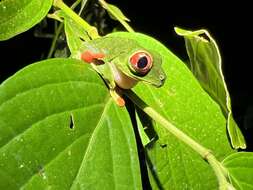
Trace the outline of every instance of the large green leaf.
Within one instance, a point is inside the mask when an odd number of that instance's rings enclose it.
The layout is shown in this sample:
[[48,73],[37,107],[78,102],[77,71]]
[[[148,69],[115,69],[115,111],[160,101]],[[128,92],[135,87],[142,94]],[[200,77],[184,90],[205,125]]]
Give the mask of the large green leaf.
[[236,149],[240,148],[245,149],[246,147],[245,141],[243,136],[239,128],[233,118],[231,108],[231,102],[222,71],[221,58],[218,47],[215,41],[207,31],[205,30],[190,31],[181,29],[179,28],[175,28],[175,31],[180,35],[184,37],[187,51],[190,60],[189,65],[190,69],[199,81],[201,85],[209,94],[220,106],[224,114],[227,119],[227,125],[228,131],[231,141],[232,146]]
[[52,59],[28,66],[4,82],[0,87],[0,189],[116,189],[141,189],[141,183],[138,159],[134,135],[130,119],[125,108],[119,108],[112,100],[103,82],[97,74],[93,71],[89,65],[74,59]]
[[[162,88],[157,88],[144,84],[138,84],[134,90],[139,96],[176,126],[201,144],[213,150],[213,152],[218,159],[222,159],[233,151],[229,143],[226,133],[226,120],[221,111],[218,104],[202,89],[198,82],[184,63],[175,56],[164,46],[159,42],[145,35],[136,33],[112,33],[111,36],[117,36],[129,38],[137,40],[140,44],[151,51],[157,51],[163,56],[163,66],[167,75],[167,80]],[[213,172],[206,162],[198,155],[186,145],[182,143],[177,139],[166,131],[162,126],[157,124],[154,126],[159,139],[151,146],[147,146],[147,158],[150,169],[150,178],[153,189],[206,189],[218,189],[218,184],[216,178]]]
[[239,190],[252,190],[253,188],[253,153],[251,152],[238,152],[240,153],[235,153],[231,155],[224,159],[223,164],[227,169],[228,173],[229,171],[229,176],[232,181],[233,185]]
[[5,0],[0,2],[0,40],[6,40],[29,29],[39,22],[45,17],[52,5],[52,0]]

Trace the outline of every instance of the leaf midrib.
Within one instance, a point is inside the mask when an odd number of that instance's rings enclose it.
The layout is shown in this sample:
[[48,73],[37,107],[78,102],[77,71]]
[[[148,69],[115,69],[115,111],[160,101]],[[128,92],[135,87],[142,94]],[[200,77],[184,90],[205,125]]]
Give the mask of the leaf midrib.
[[87,145],[87,147],[82,160],[80,163],[81,163],[78,171],[73,179],[72,185],[71,183],[69,190],[70,188],[71,190],[73,186],[77,180],[83,167],[84,167],[86,163],[85,163],[87,159],[85,159],[90,151],[91,151],[92,144],[95,137],[94,137],[97,133],[99,129],[99,126],[101,126],[104,119],[108,109],[109,109],[109,107],[112,103],[112,99],[109,99],[102,112],[101,113],[100,119],[98,120],[97,124],[94,129],[89,139],[89,141]]

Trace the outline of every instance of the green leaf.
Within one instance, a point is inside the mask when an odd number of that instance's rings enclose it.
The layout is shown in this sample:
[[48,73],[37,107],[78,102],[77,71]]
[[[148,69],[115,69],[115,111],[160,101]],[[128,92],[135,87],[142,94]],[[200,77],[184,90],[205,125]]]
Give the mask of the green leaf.
[[239,190],[249,190],[253,189],[253,180],[252,182],[253,176],[253,153],[251,152],[238,152],[240,153],[235,153],[231,155],[230,155],[224,159],[223,164],[226,168],[229,173],[229,176],[232,181],[233,185]]
[[130,32],[134,32],[134,30],[126,23],[130,21],[122,12],[119,8],[113,5],[107,3],[103,0],[99,0],[99,2],[102,6],[105,10],[106,9],[111,18],[118,21],[124,26],[126,30]]
[[83,42],[83,41],[87,41],[90,40],[88,35],[84,29],[83,31],[83,28],[76,24],[72,19],[68,18],[65,17],[64,22],[65,31],[67,39],[68,46],[70,50],[71,53],[73,53],[79,50],[80,47]]
[[[164,86],[160,88],[156,88],[145,84],[139,83],[134,90],[145,102],[165,117],[176,126],[198,142],[206,147],[211,149],[216,157],[221,160],[225,157],[233,152],[226,134],[226,121],[219,106],[201,87],[186,65],[181,61],[159,42],[151,37],[137,33],[113,33],[108,36],[117,36],[134,39],[141,45],[151,51],[157,51],[163,56],[163,67],[166,72],[167,78]],[[206,162],[195,152],[165,130],[162,126],[154,123],[155,130],[158,136],[158,140],[152,143],[154,144],[146,148],[148,153],[147,158],[149,165],[149,173],[150,179],[153,189],[218,189],[218,182],[212,170]]]
[[80,48],[84,40],[85,41],[89,41],[90,39],[87,33],[83,28],[67,15],[62,11],[61,11],[57,13],[57,15],[64,19],[64,28],[66,36],[69,49],[72,54],[76,53]]
[[5,0],[0,2],[0,40],[6,40],[25,31],[26,31],[42,20],[47,14],[52,5],[52,0]]
[[130,22],[130,21],[122,12],[119,8],[114,5],[107,3],[103,3],[102,6],[107,10],[109,15],[112,19],[117,21],[118,20],[122,20]]
[[0,85],[0,189],[125,189],[141,189],[141,183],[138,158],[134,134],[129,116],[125,108],[119,108],[112,100],[104,83],[96,72],[91,69],[90,65],[74,59],[50,59],[29,66],[20,71]]
[[178,28],[175,28],[176,33],[184,37],[187,51],[190,60],[189,65],[192,72],[199,81],[201,85],[209,94],[220,106],[224,114],[227,119],[227,125],[228,131],[231,141],[232,146],[236,149],[240,148],[245,149],[246,147],[245,141],[243,136],[239,128],[233,118],[231,108],[231,103],[229,94],[224,78],[222,71],[221,58],[218,47],[215,41],[206,30],[189,31]]

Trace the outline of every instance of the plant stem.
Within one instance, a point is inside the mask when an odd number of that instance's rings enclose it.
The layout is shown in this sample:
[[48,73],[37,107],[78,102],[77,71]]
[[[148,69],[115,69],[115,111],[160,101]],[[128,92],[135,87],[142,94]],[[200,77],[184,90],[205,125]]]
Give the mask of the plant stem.
[[66,14],[71,18],[77,23],[84,28],[92,39],[98,38],[100,37],[97,32],[97,29],[94,27],[90,25],[77,14],[61,0],[54,0],[53,6],[54,4],[54,6],[59,8]]
[[166,119],[157,112],[151,107],[149,106],[138,97],[134,92],[129,90],[129,91],[126,92],[126,95],[141,109],[153,119],[158,122],[163,126],[171,133],[179,139],[188,145],[197,152],[201,155],[201,157],[205,159],[207,156],[211,151],[208,149],[207,149],[195,141],[172,124]]
[[118,16],[119,15],[115,13],[114,10],[113,11],[104,0],[99,0],[99,3],[110,13],[123,25],[128,32],[134,32],[134,31],[128,24],[125,20]]
[[[61,22],[58,27],[56,27],[55,31],[56,31],[53,39],[52,42],[47,58],[47,59],[51,58],[55,49],[56,43],[60,33],[61,33],[61,31],[63,27],[63,23]],[[83,0],[77,0],[71,7],[72,10],[76,8],[76,6]]]
[[165,118],[157,112],[151,107],[149,106],[143,101],[131,90],[127,90],[123,92],[132,100],[132,102],[141,109],[154,120],[159,123],[177,138],[186,144],[199,154],[202,158],[208,162],[212,168],[218,180],[219,184],[219,188],[220,190],[232,185],[227,181],[227,180],[226,176],[225,176],[220,163],[211,152],[212,151],[208,149],[201,145],[183,132],[176,127]]
[[222,169],[221,163],[217,160],[213,154],[209,154],[206,158],[207,162],[209,163],[213,170],[218,180],[219,184],[219,189],[222,190],[227,190],[228,188],[228,186],[232,186],[227,180],[226,176],[224,176],[223,167]]
[[60,23],[57,29],[56,30],[54,37],[52,41],[52,43],[48,54],[47,59],[51,58],[55,49],[56,43],[60,33],[63,27],[63,23]]
[[78,4],[83,0],[77,0],[72,4],[71,9],[73,10],[78,6],[76,5],[80,5]]

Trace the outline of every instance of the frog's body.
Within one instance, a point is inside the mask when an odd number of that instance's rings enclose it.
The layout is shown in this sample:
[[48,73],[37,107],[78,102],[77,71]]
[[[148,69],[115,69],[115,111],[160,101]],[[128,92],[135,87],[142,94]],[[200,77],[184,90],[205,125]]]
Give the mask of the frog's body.
[[80,50],[79,57],[86,62],[91,63],[93,67],[102,77],[113,92],[117,86],[124,89],[129,89],[136,85],[138,81],[142,81],[155,86],[158,87],[162,86],[166,78],[166,76],[161,66],[162,62],[162,57],[156,52],[148,50],[141,46],[134,40],[116,37],[104,37],[95,40],[89,41],[84,43]]

